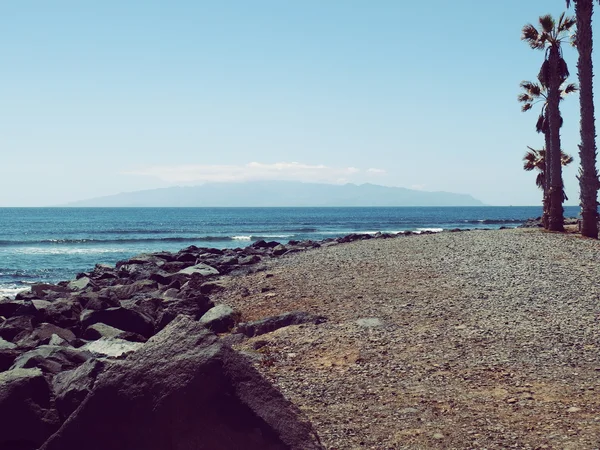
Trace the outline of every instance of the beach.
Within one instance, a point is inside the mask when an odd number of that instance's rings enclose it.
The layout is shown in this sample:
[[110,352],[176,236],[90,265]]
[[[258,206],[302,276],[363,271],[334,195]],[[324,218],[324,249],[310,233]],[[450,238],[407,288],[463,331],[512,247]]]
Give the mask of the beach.
[[291,326],[234,345],[253,358],[257,369],[305,413],[328,449],[457,448],[597,448],[600,431],[599,370],[600,278],[598,242],[572,234],[551,234],[534,228],[447,233],[369,240],[323,247],[263,261],[256,273],[220,277],[227,289],[211,297],[242,313],[243,320],[253,320],[290,311],[305,311],[326,316],[326,323]]

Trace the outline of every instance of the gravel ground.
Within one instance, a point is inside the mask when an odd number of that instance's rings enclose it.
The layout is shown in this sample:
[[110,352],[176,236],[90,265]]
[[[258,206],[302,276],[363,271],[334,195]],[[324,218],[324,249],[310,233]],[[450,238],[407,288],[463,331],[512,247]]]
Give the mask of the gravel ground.
[[574,235],[552,234],[537,230],[518,229],[437,234],[364,241],[316,249],[265,262],[265,270],[242,277],[223,277],[228,287],[216,299],[239,310],[246,321],[299,309],[324,315],[330,319],[325,324],[292,326],[244,342],[238,348],[255,355],[256,367],[307,414],[327,449],[473,448],[540,448],[583,449],[600,448],[600,352],[600,243]]

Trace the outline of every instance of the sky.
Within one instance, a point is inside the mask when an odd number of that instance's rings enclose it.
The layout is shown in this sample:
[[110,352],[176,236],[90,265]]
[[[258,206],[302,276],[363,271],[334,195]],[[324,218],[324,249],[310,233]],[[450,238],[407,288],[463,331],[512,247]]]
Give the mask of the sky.
[[[566,9],[565,0],[440,0],[418,1],[396,0],[221,0],[144,0],[85,2],[78,0],[21,0],[0,2],[0,206],[53,206],[116,193],[172,186],[197,185],[205,182],[277,179],[333,183],[364,183],[470,194],[489,205],[538,205],[542,199],[533,174],[522,171],[522,158],[528,145],[540,149],[544,138],[534,130],[539,109],[523,114],[516,100],[521,80],[535,80],[544,54],[530,49],[520,38],[521,28],[544,14],[558,15]],[[563,172],[570,205],[578,205],[578,96],[573,95],[562,103],[564,150],[576,157],[574,163]],[[564,52],[572,77],[576,82],[576,51],[566,44]],[[593,31],[600,37],[596,19]]]

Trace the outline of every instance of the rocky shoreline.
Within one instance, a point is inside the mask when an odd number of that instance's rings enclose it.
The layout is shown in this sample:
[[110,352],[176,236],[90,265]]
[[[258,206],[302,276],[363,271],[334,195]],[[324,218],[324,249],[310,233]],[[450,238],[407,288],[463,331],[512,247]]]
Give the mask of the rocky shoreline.
[[[254,414],[265,416],[266,401],[281,414],[289,416],[284,426],[273,417],[257,425],[268,438],[249,444],[247,435],[237,437],[240,442],[246,442],[244,448],[320,448],[319,439],[294,405],[287,402],[253,370],[246,357],[230,351],[229,345],[291,325],[324,323],[326,317],[301,311],[284,311],[280,314],[248,322],[239,312],[224,304],[215,304],[209,296],[226,288],[218,279],[226,274],[237,276],[264,270],[263,261],[312,249],[365,240],[394,238],[415,234],[408,232],[399,234],[355,234],[323,241],[291,241],[287,244],[259,241],[243,249],[219,249],[190,246],[176,253],[164,252],[140,255],[112,266],[98,264],[92,271],[78,274],[76,279],[55,284],[37,284],[11,298],[0,299],[0,417],[11,417],[9,432],[0,434],[0,449],[30,449],[113,448],[110,441],[88,442],[89,436],[82,430],[91,430],[98,419],[104,421],[108,412],[121,408],[124,399],[133,393],[120,390],[111,380],[134,378],[169,359],[166,348],[174,355],[189,354],[188,362],[200,358],[210,350],[226,353],[234,366],[255,376],[254,385],[243,399],[238,394],[227,413],[234,416],[250,406]],[[175,363],[143,382],[145,402],[161,389],[178,398],[190,385],[159,386],[161,377],[175,377],[178,370],[183,377],[190,370]],[[134,439],[136,427],[143,427],[157,419],[151,415],[144,418],[119,415],[121,434],[115,433],[112,441]],[[164,437],[177,431],[168,427],[162,432],[163,438],[154,436],[127,448],[166,449]],[[217,444],[228,432],[222,430],[210,438],[210,430],[200,430],[204,439],[216,439],[210,448],[238,448],[234,441]],[[100,391],[118,392],[112,404],[96,400]],[[196,348],[183,345],[191,332],[203,343]],[[222,389],[237,391],[236,379]],[[190,408],[182,396],[177,408]],[[212,375],[225,377],[220,368]],[[261,401],[256,399],[254,391],[260,391]],[[189,436],[180,439],[193,441],[197,437]]]

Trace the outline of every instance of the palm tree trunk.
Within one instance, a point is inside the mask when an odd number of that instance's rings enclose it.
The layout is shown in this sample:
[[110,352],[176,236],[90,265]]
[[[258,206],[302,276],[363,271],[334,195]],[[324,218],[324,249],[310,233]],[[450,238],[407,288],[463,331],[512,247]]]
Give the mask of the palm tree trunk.
[[549,192],[550,200],[549,231],[564,231],[564,213],[562,205],[563,200],[562,193],[562,169],[560,155],[561,150],[560,135],[560,114],[559,110],[560,92],[560,82],[558,68],[560,57],[560,53],[558,48],[550,47],[549,60],[550,80],[548,92],[548,108],[550,143],[550,147],[547,151],[548,163],[547,170],[550,177],[550,188]]
[[542,224],[545,229],[549,229],[549,222],[550,204],[551,200],[549,195],[550,189],[550,179],[548,171],[549,164],[548,159],[550,144],[550,134],[547,129],[544,133],[546,154],[545,152],[544,174],[543,197],[543,203]]
[[598,230],[597,193],[599,186],[596,164],[595,123],[593,98],[592,25],[593,0],[578,0],[575,4],[577,27],[577,46],[579,55],[577,64],[580,87],[580,123],[581,143],[579,150],[581,165],[579,177],[582,222],[581,231],[583,236],[598,238]]

